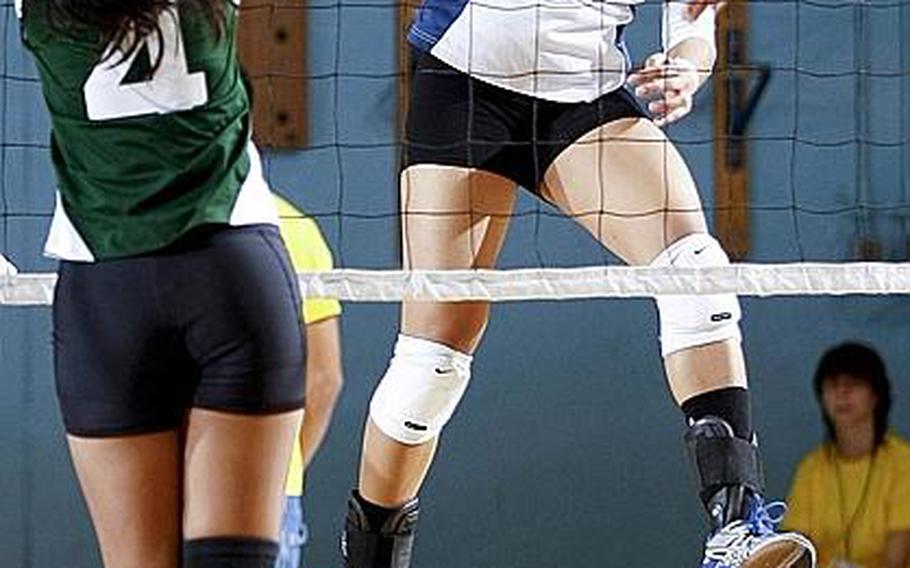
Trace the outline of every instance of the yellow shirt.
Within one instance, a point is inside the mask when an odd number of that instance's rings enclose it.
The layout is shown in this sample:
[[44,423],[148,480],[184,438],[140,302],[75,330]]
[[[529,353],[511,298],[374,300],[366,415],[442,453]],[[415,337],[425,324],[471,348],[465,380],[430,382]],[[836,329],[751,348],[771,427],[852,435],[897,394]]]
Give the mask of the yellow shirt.
[[810,452],[800,463],[793,482],[789,499],[789,511],[783,523],[786,528],[804,533],[815,543],[819,553],[819,568],[830,568],[836,560],[844,560],[862,568],[880,568],[884,565],[886,538],[889,532],[910,530],[910,443],[890,432],[874,456],[853,460],[842,459],[828,443]]
[[[307,217],[296,207],[284,199],[275,195],[280,221],[280,231],[287,247],[295,270],[299,272],[317,272],[331,270],[333,266],[333,259],[331,251],[326,243],[318,226],[313,219]],[[341,307],[337,300],[327,299],[311,299],[303,301],[303,316],[305,324],[309,324],[340,315]],[[295,442],[286,483],[286,494],[290,496],[298,496],[302,493],[304,464],[299,444]]]

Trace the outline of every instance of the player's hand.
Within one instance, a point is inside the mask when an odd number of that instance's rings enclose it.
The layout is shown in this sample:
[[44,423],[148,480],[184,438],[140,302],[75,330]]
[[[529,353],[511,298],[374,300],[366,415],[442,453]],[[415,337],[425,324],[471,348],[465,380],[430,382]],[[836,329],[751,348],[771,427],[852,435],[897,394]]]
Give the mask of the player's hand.
[[696,20],[704,10],[713,5],[717,11],[726,5],[726,0],[691,0],[686,7],[686,14],[691,22],[692,21]]
[[685,59],[669,57],[663,52],[649,56],[643,68],[628,77],[628,83],[635,88],[636,96],[648,101],[648,110],[655,115],[655,124],[662,127],[683,117],[691,111],[695,94],[704,79],[695,64]]
[[7,276],[12,276],[18,274],[18,269],[13,263],[6,259],[4,255],[0,254],[0,277]]

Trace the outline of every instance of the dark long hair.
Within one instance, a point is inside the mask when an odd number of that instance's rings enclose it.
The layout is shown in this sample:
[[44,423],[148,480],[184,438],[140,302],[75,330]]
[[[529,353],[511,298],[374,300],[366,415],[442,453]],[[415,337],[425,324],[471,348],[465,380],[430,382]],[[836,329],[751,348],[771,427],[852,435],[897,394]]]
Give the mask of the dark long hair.
[[874,431],[876,448],[883,443],[888,427],[888,419],[892,403],[890,383],[883,360],[872,347],[857,342],[846,342],[829,349],[820,360],[814,376],[814,390],[822,410],[822,415],[826,428],[828,441],[836,442],[836,435],[833,423],[825,411],[822,400],[822,389],[825,381],[843,374],[865,381],[876,395],[877,401],[874,411]]
[[[71,33],[81,29],[97,30],[99,34],[98,41],[101,46],[116,45],[120,47],[119,61],[128,60],[141,46],[144,38],[154,33],[162,41],[162,32],[159,25],[159,19],[162,12],[174,6],[174,0],[49,0],[49,16],[54,27],[64,33]],[[222,33],[229,0],[178,0],[181,7],[186,6],[198,10],[204,14],[218,34]],[[157,61],[153,62],[152,71],[158,68],[164,49],[160,49]],[[114,52],[105,54],[106,58],[114,58]]]

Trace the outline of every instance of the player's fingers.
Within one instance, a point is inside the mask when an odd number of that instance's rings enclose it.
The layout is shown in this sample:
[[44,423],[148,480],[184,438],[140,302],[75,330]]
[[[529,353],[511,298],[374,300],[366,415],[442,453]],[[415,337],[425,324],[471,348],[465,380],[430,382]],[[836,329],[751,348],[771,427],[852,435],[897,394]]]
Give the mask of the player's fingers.
[[659,114],[668,114],[682,108],[687,108],[690,104],[690,98],[676,92],[664,94],[666,97],[650,102],[648,106],[649,111]]
[[648,98],[660,95],[662,91],[660,84],[652,81],[636,87],[635,91],[635,95],[641,98]]
[[630,80],[629,83],[633,86],[637,87],[635,92],[637,96],[648,96],[652,94],[672,90],[684,91],[687,90],[694,90],[695,86],[691,76],[681,75],[671,70],[664,70],[663,72],[644,75],[640,76],[634,82]]
[[691,108],[689,107],[683,107],[671,112],[662,118],[663,124],[669,124],[674,122],[682,118],[690,112]]
[[657,81],[662,91],[667,92],[675,91],[680,92],[684,92],[693,90],[693,83],[690,77],[674,75],[668,75]]
[[692,107],[691,104],[686,104],[674,109],[663,108],[661,112],[654,113],[656,117],[654,121],[656,125],[663,126],[674,122],[682,118],[690,112]]
[[660,100],[651,101],[648,105],[648,110],[656,116],[662,116],[667,114],[670,109],[668,105],[664,102]]
[[635,86],[650,82],[661,76],[662,70],[660,69],[642,69],[629,75],[627,81],[629,84]]
[[644,66],[646,68],[656,68],[660,67],[664,65],[668,62],[668,58],[666,53],[662,52],[657,52],[650,55],[646,60]]
[[635,91],[636,96],[643,98],[652,98],[661,96],[668,91],[676,89],[669,88],[666,80],[659,79],[657,80],[650,81],[637,87]]
[[667,58],[664,53],[658,52],[648,57],[645,62],[643,67],[634,73],[630,74],[627,80],[631,85],[635,86],[654,79],[667,72]]
[[635,92],[636,96],[643,98],[648,98],[661,95],[672,95],[682,93],[692,94],[696,90],[696,86],[691,77],[675,76],[663,77],[647,82],[636,87]]

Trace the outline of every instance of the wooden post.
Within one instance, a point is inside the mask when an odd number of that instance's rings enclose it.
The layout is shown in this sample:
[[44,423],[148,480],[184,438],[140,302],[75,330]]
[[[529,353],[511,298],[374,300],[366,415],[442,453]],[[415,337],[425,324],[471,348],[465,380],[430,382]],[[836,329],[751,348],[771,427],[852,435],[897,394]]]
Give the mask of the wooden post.
[[[411,53],[412,49],[407,38],[407,34],[422,0],[399,0],[396,27],[398,35],[396,43],[397,47],[398,70],[397,93],[397,118],[396,123],[397,131],[397,163],[402,163],[402,152],[406,134],[406,122],[412,78],[412,60]],[[400,238],[395,238],[395,245],[399,250],[399,255],[403,254]],[[402,205],[400,201],[400,191],[395,191],[398,209],[402,211]],[[398,229],[397,234],[402,234],[402,216],[398,216]],[[397,186],[398,178],[396,174],[395,178]]]
[[403,140],[411,81],[411,47],[407,38],[407,34],[412,21],[420,4],[420,0],[399,0],[397,18],[397,26],[398,36],[396,45],[398,46],[398,70],[399,76],[397,97],[398,101],[398,126],[399,140]]
[[749,190],[748,141],[745,135],[745,125],[734,128],[735,117],[747,103],[749,96],[749,78],[745,67],[748,59],[748,4],[744,2],[730,2],[727,7],[719,12],[717,21],[718,37],[718,53],[717,70],[713,76],[714,109],[715,231],[731,259],[741,260],[750,252]]
[[256,0],[241,4],[238,37],[239,56],[247,74],[252,81],[255,93],[253,115],[254,139],[259,146],[278,148],[301,148],[305,146],[307,134],[306,27],[306,2],[302,0]]

